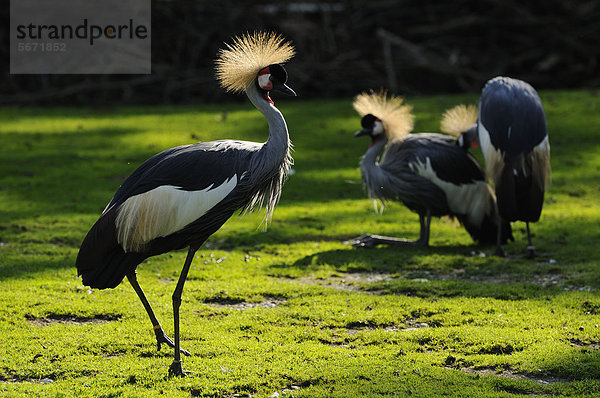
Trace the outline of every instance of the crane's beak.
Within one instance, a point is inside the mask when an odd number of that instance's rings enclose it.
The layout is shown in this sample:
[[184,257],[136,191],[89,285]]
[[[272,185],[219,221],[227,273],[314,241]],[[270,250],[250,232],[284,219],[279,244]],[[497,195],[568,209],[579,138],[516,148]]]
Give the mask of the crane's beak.
[[297,94],[288,86],[284,83],[276,83],[275,85],[274,83],[272,90],[278,91],[288,95],[295,96],[297,96]]
[[365,128],[361,130],[356,132],[354,135],[354,137],[364,136],[365,135],[369,135],[372,133],[372,129],[370,128]]

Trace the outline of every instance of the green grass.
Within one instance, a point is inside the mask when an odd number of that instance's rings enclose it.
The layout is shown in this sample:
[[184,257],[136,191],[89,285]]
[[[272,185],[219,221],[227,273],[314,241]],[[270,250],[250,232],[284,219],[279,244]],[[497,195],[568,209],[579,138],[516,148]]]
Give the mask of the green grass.
[[[194,355],[184,359],[184,368],[198,373],[186,378],[167,378],[172,350],[157,351],[149,319],[127,281],[114,290],[94,291],[82,286],[73,267],[79,244],[123,179],[148,157],[170,146],[221,138],[266,140],[266,122],[248,103],[208,106],[83,109],[0,108],[0,396],[71,397],[204,397],[269,396],[322,397],[403,396],[507,397],[527,395],[600,396],[600,206],[599,172],[600,168],[600,98],[596,91],[541,92],[551,135],[553,178],[540,222],[533,225],[534,243],[543,256],[532,261],[481,256],[494,248],[477,248],[457,222],[446,218],[432,221],[431,248],[395,248],[355,249],[342,242],[367,232],[417,238],[418,217],[399,204],[392,204],[378,216],[362,190],[358,163],[369,142],[351,137],[360,126],[349,100],[307,101],[285,98],[277,101],[287,120],[294,145],[295,166],[267,233],[258,229],[263,214],[232,218],[198,251],[184,290],[182,313],[182,345]],[[138,269],[139,279],[167,333],[172,334],[171,295],[186,252],[175,252],[146,260]],[[409,98],[415,109],[417,131],[437,131],[441,111],[460,102],[476,102],[474,95]],[[516,241],[506,246],[508,253],[525,252],[524,224],[513,224]]]

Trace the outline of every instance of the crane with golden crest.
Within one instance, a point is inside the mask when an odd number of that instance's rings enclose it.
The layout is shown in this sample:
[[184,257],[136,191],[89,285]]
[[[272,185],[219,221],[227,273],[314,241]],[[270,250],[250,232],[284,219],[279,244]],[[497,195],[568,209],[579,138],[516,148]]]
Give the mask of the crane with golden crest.
[[[497,226],[500,221],[494,195],[486,181],[484,173],[475,159],[466,151],[458,145],[453,137],[435,133],[425,133],[411,134],[414,119],[411,106],[403,104],[403,98],[389,95],[384,91],[359,94],[352,104],[361,117],[362,128],[354,137],[365,136],[371,137],[371,143],[361,161],[360,167],[363,181],[370,198],[383,204],[387,201],[399,201],[420,217],[420,237],[416,240],[368,234],[356,238],[350,243],[359,247],[372,247],[380,244],[429,246],[431,217],[450,216],[457,218],[474,240],[482,244],[495,243]],[[442,124],[459,132],[465,131],[463,118],[469,114],[461,111],[447,113]],[[512,237],[509,223],[501,226],[504,241]]]
[[[179,312],[183,287],[195,253],[210,235],[215,232],[237,211],[251,211],[264,206],[266,210],[265,222],[268,222],[280,197],[284,181],[292,163],[290,152],[291,145],[285,119],[269,96],[273,89],[294,96],[294,91],[286,85],[287,73],[282,64],[294,55],[294,47],[280,35],[266,32],[254,32],[237,37],[220,52],[216,64],[216,75],[222,87],[231,92],[245,92],[252,103],[266,118],[269,128],[268,139],[263,143],[232,140],[223,140],[185,145],[165,150],[147,160],[126,179],[84,239],[77,257],[76,266],[84,285],[99,289],[114,288],[126,277],[138,295],[151,321],[159,350],[163,342],[174,349],[174,359],[169,369],[169,375],[185,376],[181,364],[181,353],[190,354],[180,347]],[[189,249],[172,298],[174,322],[174,341],[167,336],[157,319],[136,278],[136,267],[149,257],[184,248]]]

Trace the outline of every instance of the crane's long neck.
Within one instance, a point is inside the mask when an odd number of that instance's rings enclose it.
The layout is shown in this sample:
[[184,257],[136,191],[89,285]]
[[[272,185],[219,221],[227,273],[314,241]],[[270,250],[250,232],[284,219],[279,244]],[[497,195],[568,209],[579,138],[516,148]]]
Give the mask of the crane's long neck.
[[265,226],[271,218],[273,211],[279,200],[284,182],[293,162],[290,153],[291,145],[285,120],[280,111],[265,97],[263,92],[253,83],[246,88],[247,95],[256,108],[266,117],[269,127],[269,137],[260,150],[253,156],[249,170],[249,177],[252,196],[246,204],[245,209],[251,211],[256,207],[266,206]]
[[378,140],[374,141],[367,151],[363,157],[361,161],[361,170],[364,173],[379,168],[378,160],[379,156],[383,150],[388,140],[384,138],[379,138]]
[[380,187],[388,184],[384,184],[385,176],[383,171],[379,165],[378,160],[379,156],[383,150],[388,140],[384,138],[380,138],[373,142],[363,157],[360,165],[363,181],[369,193],[369,196],[373,198],[378,198],[382,199],[382,193]]
[[264,151],[265,155],[269,162],[274,166],[283,161],[289,156],[290,142],[286,122],[280,111],[275,107],[273,103],[266,99],[263,93],[253,81],[246,89],[247,96],[256,108],[263,114],[267,121],[269,126],[269,136],[261,151]]

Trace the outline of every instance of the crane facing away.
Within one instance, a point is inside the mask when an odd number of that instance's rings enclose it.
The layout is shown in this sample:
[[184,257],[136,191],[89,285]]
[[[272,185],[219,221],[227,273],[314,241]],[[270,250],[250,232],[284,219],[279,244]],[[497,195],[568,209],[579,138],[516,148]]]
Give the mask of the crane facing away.
[[[408,134],[413,129],[413,117],[410,106],[402,104],[402,99],[383,92],[363,93],[357,96],[353,105],[362,118],[361,122],[363,129],[356,133],[355,137],[366,135],[371,138],[371,143],[361,162],[361,174],[370,197],[383,203],[388,200],[398,200],[420,216],[420,237],[416,241],[376,235],[364,235],[353,240],[353,246],[372,247],[378,244],[428,246],[431,218],[446,215],[455,216],[464,226],[473,239],[481,244],[494,243],[499,220],[495,197],[485,179],[485,175],[476,160],[458,145],[453,137],[432,133]],[[512,237],[509,223],[502,226],[504,240]]]
[[[237,37],[220,52],[216,64],[216,75],[222,86],[228,91],[245,92],[252,103],[266,118],[269,128],[268,140],[263,143],[229,140],[205,142],[168,149],[150,158],[135,170],[123,183],[83,241],[75,263],[85,285],[98,289],[115,288],[126,276],[138,295],[152,323],[159,351],[162,343],[174,348],[174,359],[168,374],[183,376],[180,354],[188,352],[180,348],[179,311],[183,287],[195,253],[209,236],[215,232],[238,210],[247,211],[266,206],[265,222],[268,222],[279,199],[284,181],[293,161],[290,155],[291,145],[285,120],[269,96],[270,91],[277,90],[294,96],[295,92],[286,85],[287,73],[281,64],[293,57],[295,49],[278,34],[263,32],[256,32]],[[179,279],[172,297],[174,321],[174,341],[167,336],[157,319],[137,280],[136,267],[148,257],[188,247],[187,255]]]
[[[541,214],[546,186],[550,173],[550,148],[547,128],[543,106],[540,97],[532,86],[523,81],[506,77],[497,77],[488,81],[482,91],[479,103],[479,115],[477,123],[477,135],[485,160],[487,172],[494,184],[500,215],[505,222],[525,221],[528,241],[528,258],[536,257],[535,248],[532,244],[529,222],[538,222]],[[504,256],[499,233],[497,243],[496,254]]]

